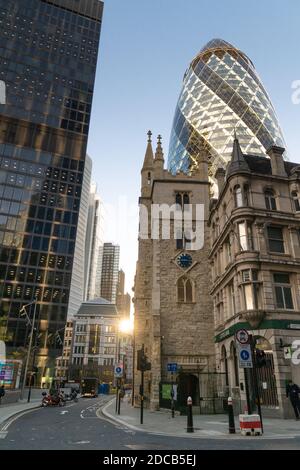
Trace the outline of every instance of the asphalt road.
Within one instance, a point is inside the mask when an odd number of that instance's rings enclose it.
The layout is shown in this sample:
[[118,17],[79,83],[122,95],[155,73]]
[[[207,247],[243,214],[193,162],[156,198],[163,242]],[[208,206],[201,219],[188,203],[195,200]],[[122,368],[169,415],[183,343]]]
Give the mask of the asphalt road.
[[95,450],[155,450],[226,449],[251,449],[263,449],[267,450],[276,449],[300,449],[300,438],[288,439],[257,439],[245,438],[231,441],[223,439],[200,439],[162,436],[133,431],[109,421],[101,415],[101,407],[111,398],[103,396],[96,399],[81,399],[75,404],[69,404],[65,407],[39,408],[24,415],[13,421],[7,429],[7,434],[3,433],[0,439],[0,450]]

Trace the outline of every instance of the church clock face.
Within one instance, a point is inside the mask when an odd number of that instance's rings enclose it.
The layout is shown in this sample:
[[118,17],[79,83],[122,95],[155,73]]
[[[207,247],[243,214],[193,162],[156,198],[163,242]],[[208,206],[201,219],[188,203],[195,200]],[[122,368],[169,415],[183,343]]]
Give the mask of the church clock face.
[[189,268],[192,264],[192,257],[191,255],[186,253],[183,253],[178,256],[177,261],[178,265],[182,268]]

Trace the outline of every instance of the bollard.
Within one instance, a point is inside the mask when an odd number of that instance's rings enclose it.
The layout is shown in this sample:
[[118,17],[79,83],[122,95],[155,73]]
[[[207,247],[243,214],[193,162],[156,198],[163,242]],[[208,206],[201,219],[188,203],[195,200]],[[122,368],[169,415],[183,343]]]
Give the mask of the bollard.
[[193,422],[192,405],[192,399],[193,398],[189,397],[187,399],[187,432],[190,433],[194,432]]
[[174,391],[173,386],[172,384],[171,397],[171,415],[173,419],[175,416],[175,410],[174,395]]
[[233,409],[233,405],[232,398],[230,397],[228,397],[228,408],[229,426],[229,432],[230,434],[234,434],[235,432],[235,425]]

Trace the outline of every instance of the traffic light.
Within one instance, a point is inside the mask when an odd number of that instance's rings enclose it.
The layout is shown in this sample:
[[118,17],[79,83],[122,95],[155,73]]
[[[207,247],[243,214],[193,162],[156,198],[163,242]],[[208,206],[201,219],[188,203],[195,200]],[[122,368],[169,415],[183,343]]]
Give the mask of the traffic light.
[[266,356],[265,352],[262,350],[256,349],[256,363],[257,367],[265,367],[267,365]]
[[143,350],[142,349],[137,351],[137,370],[144,371],[151,370],[151,364],[148,360],[147,356],[145,355]]

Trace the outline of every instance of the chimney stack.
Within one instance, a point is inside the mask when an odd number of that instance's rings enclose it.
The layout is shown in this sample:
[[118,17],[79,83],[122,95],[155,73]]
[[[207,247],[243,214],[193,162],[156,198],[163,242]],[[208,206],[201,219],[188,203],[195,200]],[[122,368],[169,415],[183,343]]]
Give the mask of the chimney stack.
[[284,164],[283,154],[285,150],[284,148],[273,145],[267,150],[267,154],[270,158],[271,161],[272,175],[277,176],[287,176]]

